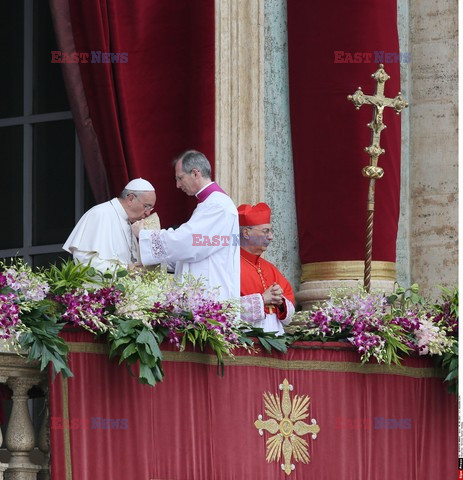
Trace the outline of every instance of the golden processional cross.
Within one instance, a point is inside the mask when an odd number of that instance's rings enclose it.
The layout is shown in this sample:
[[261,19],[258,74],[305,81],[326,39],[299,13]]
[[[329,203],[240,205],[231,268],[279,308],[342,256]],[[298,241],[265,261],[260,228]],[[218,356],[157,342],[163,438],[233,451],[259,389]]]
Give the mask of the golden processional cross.
[[380,139],[381,131],[387,127],[383,122],[383,112],[385,107],[393,107],[398,115],[408,104],[398,91],[396,98],[388,98],[384,96],[385,82],[391,77],[384,71],[384,65],[380,64],[378,69],[375,73],[371,75],[376,81],[376,89],[374,95],[365,95],[360,86],[353,95],[348,95],[347,99],[353,102],[357,110],[364,104],[372,105],[374,108],[372,122],[366,125],[372,130],[372,136],[371,145],[364,148],[370,157],[370,165],[363,168],[362,172],[363,176],[370,179],[369,184],[367,207],[367,226],[365,256],[364,277],[364,286],[367,292],[370,292],[371,278],[372,246],[373,232],[373,223],[375,196],[375,181],[384,175],[384,170],[378,166],[378,157],[386,152],[380,146]]

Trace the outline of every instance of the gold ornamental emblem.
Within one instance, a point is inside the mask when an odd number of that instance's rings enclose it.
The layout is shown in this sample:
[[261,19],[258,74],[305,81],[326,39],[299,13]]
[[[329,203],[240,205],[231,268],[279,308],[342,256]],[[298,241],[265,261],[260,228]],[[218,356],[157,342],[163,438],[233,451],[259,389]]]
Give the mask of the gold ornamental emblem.
[[285,464],[280,465],[288,476],[296,468],[291,462],[293,456],[296,462],[309,463],[308,442],[300,437],[312,432],[312,439],[316,439],[320,428],[315,419],[311,419],[311,426],[303,421],[309,416],[308,412],[310,397],[306,395],[300,397],[296,394],[291,401],[289,392],[293,390],[293,386],[289,384],[288,380],[284,379],[283,383],[279,385],[279,389],[283,392],[281,401],[278,394],[273,394],[269,392],[263,394],[265,406],[265,413],[271,418],[265,421],[260,414],[254,424],[261,434],[265,430],[272,434],[268,439],[266,443],[267,448],[266,457],[267,462],[280,461],[282,451]]

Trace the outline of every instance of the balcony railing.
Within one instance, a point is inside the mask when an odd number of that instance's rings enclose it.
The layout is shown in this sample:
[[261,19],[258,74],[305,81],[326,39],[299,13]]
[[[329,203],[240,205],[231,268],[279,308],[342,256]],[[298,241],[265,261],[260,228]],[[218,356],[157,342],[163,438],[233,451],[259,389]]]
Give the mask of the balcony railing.
[[[11,393],[11,404],[8,400],[3,401],[5,424],[0,432],[0,444],[2,448],[0,454],[0,480],[50,480],[49,463],[49,429],[48,408],[46,395],[47,389],[47,374],[40,371],[37,364],[27,363],[26,358],[15,353],[0,345],[0,383],[8,386]],[[37,403],[41,405],[41,412],[35,412]]]

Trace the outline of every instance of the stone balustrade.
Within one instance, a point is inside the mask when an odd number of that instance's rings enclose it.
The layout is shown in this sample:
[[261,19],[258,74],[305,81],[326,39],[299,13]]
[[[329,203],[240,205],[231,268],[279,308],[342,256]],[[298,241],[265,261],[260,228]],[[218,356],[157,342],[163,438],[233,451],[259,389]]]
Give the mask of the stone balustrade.
[[[47,375],[39,370],[37,364],[28,363],[25,357],[7,351],[0,347],[0,383],[8,386],[11,391],[11,412],[4,412],[7,422],[5,436],[0,432],[1,457],[0,466],[0,480],[50,480],[49,465],[49,435],[47,402],[45,397],[45,406],[40,416],[43,417],[40,429],[34,427],[31,412],[30,391],[33,389],[46,395],[47,387]],[[3,401],[3,407],[8,402]]]

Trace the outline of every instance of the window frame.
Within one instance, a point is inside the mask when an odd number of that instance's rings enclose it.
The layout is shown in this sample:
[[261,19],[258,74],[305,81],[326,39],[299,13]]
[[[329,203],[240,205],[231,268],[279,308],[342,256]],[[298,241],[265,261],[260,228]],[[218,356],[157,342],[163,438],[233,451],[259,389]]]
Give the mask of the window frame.
[[[61,244],[32,245],[33,225],[32,205],[33,201],[33,128],[35,124],[73,119],[72,111],[66,111],[38,114],[33,114],[33,50],[34,0],[23,0],[24,6],[24,25],[23,98],[23,116],[0,118],[0,127],[21,126],[23,127],[23,210],[23,234],[22,245],[17,248],[0,249],[0,258],[5,258],[21,256],[25,263],[33,264],[34,255],[64,252]],[[85,178],[83,157],[76,132],[74,128],[75,141],[74,160],[74,171],[75,179],[74,183],[75,201],[74,222],[75,224],[84,212],[84,199]]]

